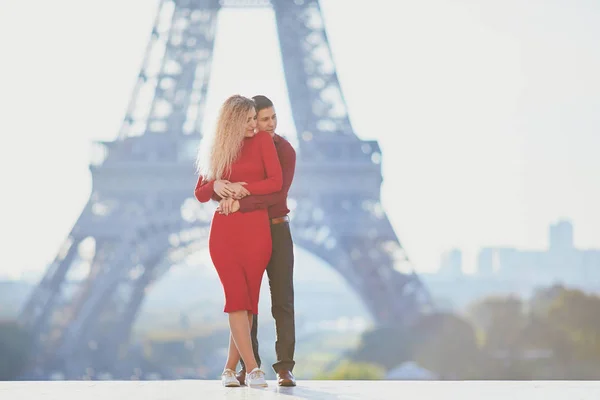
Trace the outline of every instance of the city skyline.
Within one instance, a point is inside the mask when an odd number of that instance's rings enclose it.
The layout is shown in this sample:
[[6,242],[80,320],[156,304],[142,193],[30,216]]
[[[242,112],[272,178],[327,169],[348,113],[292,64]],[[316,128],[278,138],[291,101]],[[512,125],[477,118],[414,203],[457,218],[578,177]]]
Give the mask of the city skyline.
[[[589,281],[600,269],[600,248],[579,248],[574,244],[575,230],[572,222],[563,218],[549,225],[547,243],[545,247],[533,249],[510,246],[499,247],[485,246],[479,249],[476,269],[470,275],[482,277],[526,278],[533,279],[539,274],[551,279],[560,280],[564,283],[577,285]],[[440,258],[439,269],[434,273],[451,278],[466,275],[462,267],[462,253],[460,249],[454,248],[443,253]],[[556,274],[548,276],[548,272]]]

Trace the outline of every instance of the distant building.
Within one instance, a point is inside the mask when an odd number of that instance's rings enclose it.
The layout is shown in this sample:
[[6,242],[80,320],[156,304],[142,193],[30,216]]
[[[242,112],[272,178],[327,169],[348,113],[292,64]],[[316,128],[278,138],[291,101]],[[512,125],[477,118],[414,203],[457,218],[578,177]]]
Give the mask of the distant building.
[[573,225],[568,221],[562,220],[550,226],[549,231],[549,244],[547,249],[537,251],[503,247],[499,248],[490,247],[481,249],[478,257],[477,270],[477,275],[481,277],[493,277],[518,281],[525,283],[540,285],[548,285],[557,282],[568,284],[585,286],[589,283],[598,281],[600,277],[600,249],[585,250],[575,249],[574,244]]
[[442,254],[439,271],[438,270],[438,274],[448,277],[457,277],[462,275],[462,253],[459,249],[454,249],[449,251]]
[[549,233],[549,249],[552,251],[569,251],[574,250],[573,229],[572,224],[567,221],[560,221],[555,224],[550,226]]

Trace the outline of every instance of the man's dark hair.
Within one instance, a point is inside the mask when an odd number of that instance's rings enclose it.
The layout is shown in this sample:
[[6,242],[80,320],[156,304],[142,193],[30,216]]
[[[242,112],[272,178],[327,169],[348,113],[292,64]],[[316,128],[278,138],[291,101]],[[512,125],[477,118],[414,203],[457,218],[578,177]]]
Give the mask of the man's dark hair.
[[257,95],[253,97],[254,103],[255,101],[256,111],[257,113],[264,109],[271,107],[273,107],[273,103],[270,99],[263,95]]

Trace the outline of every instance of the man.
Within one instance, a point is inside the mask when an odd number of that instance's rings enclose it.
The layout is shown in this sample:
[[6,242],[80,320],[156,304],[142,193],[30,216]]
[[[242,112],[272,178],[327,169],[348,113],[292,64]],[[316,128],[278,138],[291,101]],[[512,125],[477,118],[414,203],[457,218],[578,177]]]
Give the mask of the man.
[[[221,201],[219,206],[222,212],[246,212],[254,210],[267,208],[271,224],[272,246],[272,254],[266,271],[268,276],[272,305],[272,313],[276,327],[276,351],[277,361],[273,366],[279,386],[295,386],[296,382],[292,372],[294,366],[295,336],[293,270],[294,261],[293,244],[289,224],[287,201],[287,195],[293,179],[295,170],[296,154],[294,149],[288,141],[275,133],[277,125],[277,118],[274,106],[270,99],[261,95],[253,96],[256,105],[257,117],[257,131],[267,131],[273,138],[282,169],[283,183],[281,191],[268,195],[250,195],[232,202],[225,199]],[[258,352],[257,327],[257,316],[254,315],[252,330],[252,340],[255,357],[260,368],[261,362]],[[241,384],[245,384],[245,368],[242,360],[242,370],[238,373],[237,377]]]

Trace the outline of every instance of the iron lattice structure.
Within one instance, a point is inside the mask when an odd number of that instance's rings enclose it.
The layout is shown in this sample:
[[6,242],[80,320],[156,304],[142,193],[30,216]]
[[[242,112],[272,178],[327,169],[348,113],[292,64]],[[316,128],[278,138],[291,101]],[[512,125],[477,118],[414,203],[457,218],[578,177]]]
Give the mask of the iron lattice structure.
[[118,138],[114,141],[97,143],[91,166],[93,189],[90,199],[65,242],[23,309],[21,321],[34,334],[37,363],[63,369],[67,378],[79,378],[87,367],[113,371],[119,377],[118,361],[127,351],[131,329],[148,287],[174,264],[206,246],[213,206],[198,204],[192,193],[196,179],[193,162],[200,139],[218,12],[224,6],[268,6],[274,9],[291,107],[299,138],[297,174],[290,193],[294,239],[296,243],[326,261],[341,274],[361,297],[377,323],[382,324],[411,321],[431,306],[428,294],[414,272],[380,204],[381,154],[377,141],[361,141],[352,129],[328,43],[318,0],[225,1],[209,0],[163,0],[160,5],[140,73]]

